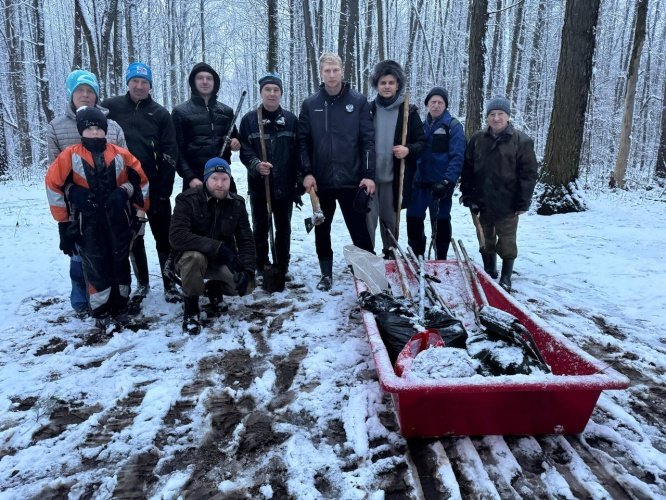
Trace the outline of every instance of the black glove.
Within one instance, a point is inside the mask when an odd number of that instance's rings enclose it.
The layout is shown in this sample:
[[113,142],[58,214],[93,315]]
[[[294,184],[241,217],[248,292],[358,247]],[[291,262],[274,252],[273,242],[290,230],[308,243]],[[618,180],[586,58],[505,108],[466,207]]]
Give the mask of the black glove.
[[249,277],[247,272],[241,271],[242,272],[235,273],[233,278],[236,286],[236,290],[239,296],[244,296],[247,292],[248,287],[249,283]]
[[125,210],[126,206],[129,199],[129,195],[125,189],[121,187],[118,187],[110,194],[104,206],[108,209],[114,209]]
[[70,221],[71,222],[60,222],[58,225],[60,240],[59,248],[65,255],[71,256],[76,253],[76,249],[75,245],[78,239],[78,228],[75,223]]
[[69,201],[75,205],[75,207],[85,213],[89,213],[95,211],[98,207],[94,197],[90,190],[78,185],[71,185],[67,192],[67,197]]
[[440,199],[445,198],[448,194],[450,189],[451,183],[447,180],[442,180],[444,181],[433,184],[431,189],[432,191],[432,195],[434,199]]
[[226,265],[232,272],[236,270],[237,264],[237,257],[234,251],[224,243],[222,243],[218,249],[217,254],[217,259],[221,264]]

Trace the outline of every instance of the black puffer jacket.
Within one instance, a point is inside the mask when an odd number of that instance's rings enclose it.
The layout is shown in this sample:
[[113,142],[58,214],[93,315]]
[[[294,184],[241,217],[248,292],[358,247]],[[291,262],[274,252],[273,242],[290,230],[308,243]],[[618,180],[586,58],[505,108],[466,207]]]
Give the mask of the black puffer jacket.
[[[194,178],[203,179],[203,171],[205,163],[210,159],[219,155],[223,144],[223,139],[228,133],[233,117],[233,110],[228,106],[216,100],[220,85],[219,75],[207,63],[197,63],[189,74],[189,83],[191,90],[191,99],[175,107],[172,112],[172,117],[175,128],[178,147],[180,153],[177,168],[178,173],[184,180],[186,185]],[[213,93],[207,105],[196,89],[194,82],[195,75],[202,71],[210,72],[214,78],[214,88]],[[228,147],[223,157],[226,161],[230,162],[231,152]],[[237,130],[234,126],[230,135],[233,139],[237,137]]]
[[[409,154],[405,159],[405,168],[403,182],[402,209],[408,207],[411,201],[412,182],[415,174],[417,161],[421,155],[425,146],[425,140],[423,123],[418,112],[418,107],[410,104],[409,109],[407,131],[406,146],[409,150]],[[394,157],[393,162],[393,190],[394,210],[397,209],[400,165],[401,160]],[[402,145],[402,133],[403,125],[404,107],[402,104],[398,110],[398,116],[395,131],[393,145]],[[377,104],[374,99],[370,104],[370,110],[373,121],[376,111]]]
[[302,173],[304,177],[310,174],[314,175],[319,189],[352,187],[356,188],[362,178],[375,179],[375,170],[374,128],[367,100],[363,95],[355,91],[345,82],[340,93],[335,96],[329,96],[322,83],[318,92],[304,101],[299,115],[298,136]]
[[140,163],[150,182],[150,197],[167,198],[171,195],[175,176],[178,151],[174,127],[168,111],[164,107],[152,100],[150,95],[138,103],[134,103],[128,94],[103,100],[102,106],[109,110],[108,117],[119,123],[124,132],[128,150],[139,159]]
[[[299,155],[296,136],[298,123],[296,115],[279,107],[276,112],[270,113],[262,108],[262,113],[264,124],[264,136],[267,155],[267,161],[273,165],[270,176],[271,192],[271,198],[276,200],[293,199],[297,183]],[[265,198],[264,180],[257,168],[261,160],[262,151],[260,142],[257,109],[245,114],[241,121],[239,131],[239,139],[241,143],[240,159],[248,170],[248,183],[250,195]]]
[[489,128],[474,134],[467,145],[460,187],[464,202],[468,206],[474,203],[483,211],[487,211],[499,215],[510,215],[517,211],[528,211],[537,178],[537,163],[532,139],[524,133],[515,129],[511,124],[497,137],[493,136]]
[[204,184],[194,188],[189,189],[177,196],[170,227],[169,238],[172,247],[179,255],[185,251],[197,251],[212,259],[216,258],[219,247],[222,242],[237,252],[241,269],[250,273],[255,271],[255,249],[253,237],[244,200],[241,196],[231,193],[224,200],[219,200],[209,195]]

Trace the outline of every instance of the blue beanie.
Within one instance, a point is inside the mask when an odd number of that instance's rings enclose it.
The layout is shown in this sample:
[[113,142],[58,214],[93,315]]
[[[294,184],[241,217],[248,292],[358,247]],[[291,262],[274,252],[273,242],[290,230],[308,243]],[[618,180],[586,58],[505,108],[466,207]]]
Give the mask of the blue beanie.
[[486,116],[488,116],[492,111],[497,110],[504,111],[507,115],[511,115],[511,106],[509,100],[502,96],[495,96],[487,103],[486,108]]
[[129,65],[126,71],[125,78],[127,84],[133,78],[142,78],[146,80],[150,83],[150,87],[152,88],[152,71],[149,66],[141,62],[134,62]]
[[66,79],[66,88],[68,93],[68,97],[71,99],[73,93],[79,86],[84,84],[90,86],[93,90],[99,99],[99,85],[96,77],[92,72],[80,69],[71,72]]
[[204,168],[203,180],[204,184],[212,174],[216,172],[221,172],[225,173],[231,177],[231,169],[228,163],[224,160],[218,157],[214,157],[207,161]]

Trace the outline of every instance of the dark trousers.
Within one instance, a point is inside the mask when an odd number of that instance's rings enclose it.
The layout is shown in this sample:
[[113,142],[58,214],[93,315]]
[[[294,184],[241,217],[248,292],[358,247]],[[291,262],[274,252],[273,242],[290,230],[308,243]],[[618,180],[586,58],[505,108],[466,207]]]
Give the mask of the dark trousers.
[[436,232],[435,244],[437,260],[446,260],[452,232],[450,217],[450,213],[452,206],[453,185],[445,196],[438,200],[433,198],[431,188],[427,187],[414,188],[412,200],[407,212],[407,223],[408,243],[416,255],[425,255],[426,239],[424,228],[425,212],[429,211],[433,236]]
[[514,259],[518,256],[517,241],[517,231],[519,216],[514,214],[506,215],[498,215],[483,210],[479,215],[479,219],[484,233],[485,245],[483,252],[488,254],[497,253],[503,259]]
[[[171,218],[171,204],[169,199],[151,199],[150,208],[147,213],[148,221],[156,243],[156,248],[161,271],[163,271],[164,264],[170,252],[169,235],[169,229]],[[148,267],[144,239],[144,234],[139,234],[134,240],[131,251],[131,257],[135,275],[139,284],[148,285],[149,281]],[[167,279],[163,278],[165,287],[170,284]]]
[[129,249],[131,241],[131,232],[129,224],[129,210],[119,210],[114,207],[101,209],[91,214],[80,214],[81,242],[79,248],[84,274],[86,279],[92,316],[96,318],[111,314],[115,314],[125,312],[128,300],[131,281],[129,258]]
[[[293,202],[290,198],[285,200],[272,200],[272,205],[276,258],[278,262],[272,262],[288,269],[290,257],[291,220],[293,208]],[[256,251],[256,262],[258,270],[263,270],[265,264],[269,264],[269,223],[267,207],[265,196],[251,195],[250,199],[252,214],[253,233]]]
[[319,197],[321,208],[326,220],[321,224],[315,227],[315,242],[317,254],[320,261],[330,261],[333,257],[331,242],[331,225],[336,209],[336,200],[339,205],[350,236],[354,245],[369,252],[375,253],[373,247],[366,223],[366,214],[355,211],[352,205],[357,188],[343,188],[322,190],[317,193]]

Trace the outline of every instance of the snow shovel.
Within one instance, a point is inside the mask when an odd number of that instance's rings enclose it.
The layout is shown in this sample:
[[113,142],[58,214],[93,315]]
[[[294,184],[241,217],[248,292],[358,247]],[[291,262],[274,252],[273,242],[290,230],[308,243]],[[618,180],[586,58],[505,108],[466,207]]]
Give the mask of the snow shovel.
[[[268,264],[264,265],[263,274],[262,288],[269,293],[284,291],[285,287],[285,269],[278,264],[275,247],[270,184],[270,175],[264,177],[264,182],[269,230],[269,241],[272,259],[272,264]],[[262,106],[260,105],[257,111],[259,131],[259,136],[262,153],[262,161],[267,162],[267,154],[264,134]]]
[[305,224],[306,232],[310,233],[313,227],[317,226],[324,222],[325,217],[321,209],[319,199],[313,188],[311,188],[309,193],[311,200],[313,211],[313,215],[309,217],[304,220]]
[[479,312],[478,320],[489,332],[505,338],[521,345],[529,355],[540,363],[542,369],[549,373],[551,372],[542,355],[531,333],[519,321],[516,317],[507,312],[489,305],[486,295],[479,281],[471,260],[466,250],[462,240],[458,240],[464,259],[473,283],[480,297],[483,304]]
[[390,290],[388,281],[386,277],[384,259],[367,251],[352,245],[346,245],[343,249],[345,259],[349,265],[353,266],[354,275],[363,281],[372,295],[376,295],[384,291]]

